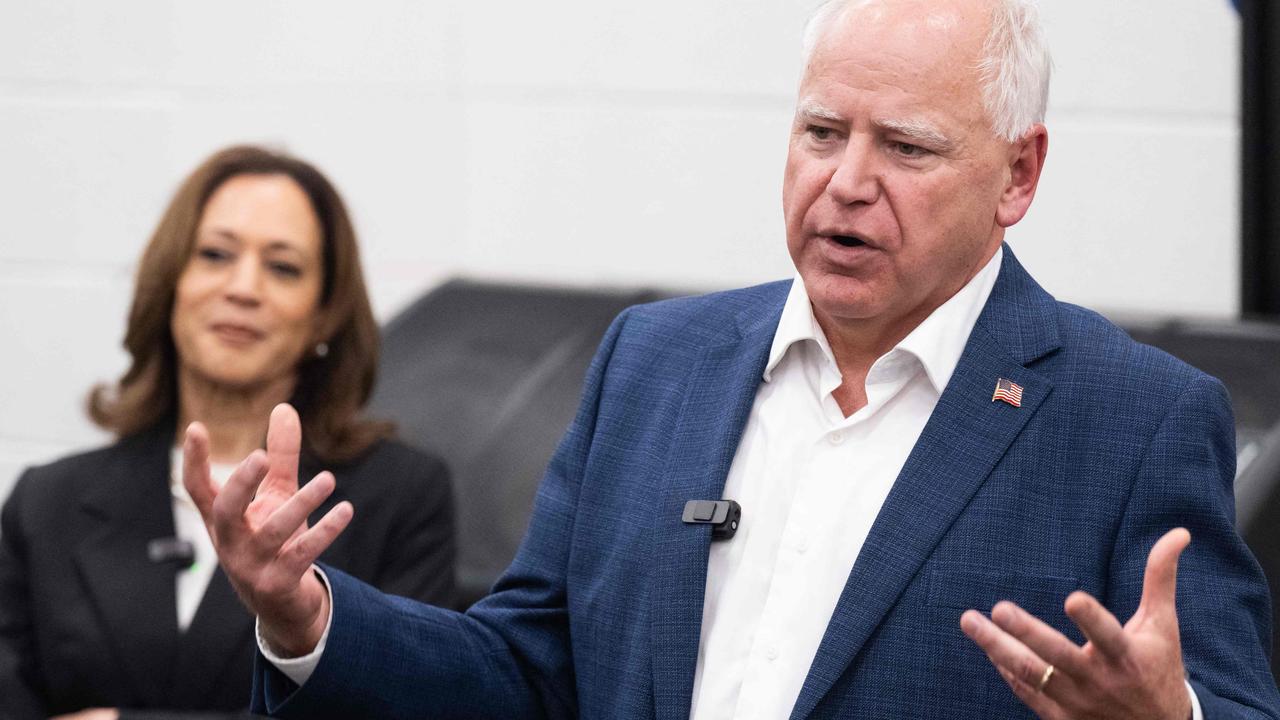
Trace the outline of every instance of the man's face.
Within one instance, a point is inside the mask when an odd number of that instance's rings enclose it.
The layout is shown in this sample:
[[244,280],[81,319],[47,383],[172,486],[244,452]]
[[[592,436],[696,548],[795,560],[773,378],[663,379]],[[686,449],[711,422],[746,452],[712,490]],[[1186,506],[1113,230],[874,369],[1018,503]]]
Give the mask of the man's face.
[[988,26],[987,4],[978,0],[935,1],[878,3],[836,19],[816,46],[801,85],[785,173],[783,200],[789,252],[803,279],[819,321],[826,325],[870,320],[879,325],[910,329],[963,286],[994,252],[1003,236],[996,212],[1010,178],[1011,145],[996,138],[982,103],[977,65]]

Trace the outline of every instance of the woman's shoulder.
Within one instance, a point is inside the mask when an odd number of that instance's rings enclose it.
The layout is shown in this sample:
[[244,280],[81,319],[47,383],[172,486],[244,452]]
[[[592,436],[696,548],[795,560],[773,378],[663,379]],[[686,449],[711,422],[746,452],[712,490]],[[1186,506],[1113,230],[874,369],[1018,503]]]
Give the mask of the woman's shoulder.
[[53,484],[71,482],[77,479],[112,471],[122,462],[131,462],[148,453],[149,443],[142,437],[135,436],[115,441],[106,445],[90,449],[73,452],[46,463],[29,466],[23,471],[20,480],[28,483],[41,484]]
[[[39,513],[41,508],[49,508],[62,513],[67,501],[80,497],[103,485],[103,481],[119,475],[137,473],[150,464],[143,459],[156,454],[154,438],[135,436],[116,441],[104,446],[72,453],[48,462],[27,467],[19,476],[6,503],[20,504],[29,512]],[[161,453],[159,462],[168,462]]]
[[391,485],[447,484],[449,473],[444,461],[435,455],[395,439],[382,439],[377,441],[356,459],[331,468],[335,475],[353,477],[376,477],[381,482]]
[[329,503],[345,500],[352,502],[363,517],[365,529],[397,526],[412,518],[415,523],[425,518],[434,518],[452,507],[452,489],[448,472],[443,462],[434,455],[396,440],[379,440],[357,458],[347,463],[306,467],[303,471],[308,478],[325,469],[332,471],[337,481],[337,488]]

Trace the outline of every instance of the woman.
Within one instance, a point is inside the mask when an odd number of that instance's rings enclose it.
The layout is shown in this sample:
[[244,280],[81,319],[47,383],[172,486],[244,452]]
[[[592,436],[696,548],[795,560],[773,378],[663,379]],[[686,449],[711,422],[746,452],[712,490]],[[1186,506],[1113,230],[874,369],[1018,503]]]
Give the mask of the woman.
[[220,570],[201,520],[180,482],[179,433],[196,419],[207,427],[215,477],[224,480],[237,462],[262,444],[271,407],[288,400],[301,414],[305,443],[301,476],[311,477],[322,468],[335,472],[338,488],[315,518],[345,498],[362,514],[321,559],[389,592],[443,605],[453,600],[452,508],[446,471],[440,462],[389,439],[390,426],[358,417],[374,383],[379,338],[362,279],[354,231],[338,193],[316,169],[300,160],[254,147],[233,147],[214,154],[181,185],[142,256],[125,341],[133,363],[118,383],[93,390],[87,409],[95,422],[119,436],[116,444],[25,471],[0,515],[0,718],[41,718],[62,714],[78,718],[178,717],[247,708],[254,643],[252,617],[241,607]]

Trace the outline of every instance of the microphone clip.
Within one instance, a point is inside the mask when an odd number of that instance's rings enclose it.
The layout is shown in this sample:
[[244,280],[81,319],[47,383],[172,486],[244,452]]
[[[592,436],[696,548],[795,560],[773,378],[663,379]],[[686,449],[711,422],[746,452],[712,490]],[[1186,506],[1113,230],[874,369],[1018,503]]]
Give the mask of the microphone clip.
[[683,509],[682,520],[685,524],[712,524],[712,540],[730,540],[737,531],[741,516],[741,507],[735,500],[689,500]]
[[195,561],[195,547],[191,542],[177,537],[168,537],[150,540],[146,547],[147,556],[151,563],[172,565],[179,570],[185,570],[191,567]]

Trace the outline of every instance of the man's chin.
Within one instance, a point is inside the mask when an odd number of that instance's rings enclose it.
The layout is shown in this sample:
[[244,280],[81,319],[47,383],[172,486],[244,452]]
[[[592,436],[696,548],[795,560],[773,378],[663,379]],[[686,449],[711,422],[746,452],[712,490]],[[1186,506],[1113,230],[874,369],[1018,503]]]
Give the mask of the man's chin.
[[872,284],[860,279],[834,274],[823,274],[815,278],[805,277],[804,284],[815,314],[835,319],[862,320],[873,319],[886,310],[885,298],[887,293],[877,290]]
[[876,302],[876,298],[852,297],[842,295],[830,296],[814,295],[810,294],[810,299],[814,315],[820,322],[831,321],[841,324],[854,324],[872,322],[883,316],[887,310],[882,303]]

